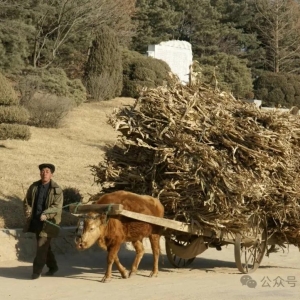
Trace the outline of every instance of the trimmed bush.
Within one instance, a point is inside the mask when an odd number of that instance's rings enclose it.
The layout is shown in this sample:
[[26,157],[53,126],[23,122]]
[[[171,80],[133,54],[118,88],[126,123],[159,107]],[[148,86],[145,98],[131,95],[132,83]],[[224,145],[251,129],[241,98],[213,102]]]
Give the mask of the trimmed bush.
[[111,78],[108,73],[103,73],[98,76],[96,75],[90,75],[88,82],[89,90],[89,92],[93,100],[107,100],[111,98],[112,97],[111,90],[112,92],[115,88],[115,84],[111,79]]
[[260,99],[260,100],[267,99],[268,95],[268,89],[266,88],[262,88],[258,90],[255,93],[255,98]]
[[16,93],[13,88],[9,81],[0,73],[0,140],[15,139],[27,140],[30,138],[30,134],[29,127],[24,125],[28,122],[29,116],[28,112],[26,109],[19,106],[19,100]]
[[45,128],[58,128],[60,125],[62,120],[75,105],[73,101],[67,98],[59,97],[55,95],[45,94],[41,94],[37,93],[36,95],[24,104],[30,115],[29,124],[33,126]]
[[11,124],[6,124],[2,123],[4,124],[0,124],[0,140],[14,139],[29,140],[31,135],[30,132],[29,127],[25,125]]
[[0,106],[0,119],[2,123],[12,123],[27,124],[27,123],[29,119],[29,114],[28,110],[23,107],[17,106]]
[[131,97],[135,98],[139,96],[139,90],[145,87],[152,88],[164,85],[172,84],[172,79],[170,76],[171,70],[168,64],[161,60],[150,57],[143,56],[139,53],[134,51],[124,50],[123,53],[123,85],[122,96],[127,97]]
[[15,91],[10,83],[7,78],[0,73],[0,105],[17,105],[19,102],[17,95]]
[[67,76],[64,70],[59,68],[50,68],[49,70],[29,68],[23,71],[26,75],[22,76],[19,80],[19,88],[21,95],[21,104],[31,100],[31,99],[36,92],[38,92],[55,95],[59,97],[68,98],[72,100],[78,106],[82,103],[86,101],[86,91],[84,86],[82,82],[78,79],[70,80]]
[[279,105],[283,105],[284,102],[285,104],[285,96],[281,89],[280,90],[280,86],[279,88],[275,88],[270,91],[268,95],[268,96],[270,100],[268,101],[272,101],[272,106],[278,107]]
[[69,205],[72,204],[81,203],[83,199],[83,197],[79,190],[77,188],[71,187],[67,187],[63,189],[63,194],[64,198],[63,202],[64,210],[69,211]]
[[270,106],[270,107],[279,105],[283,107],[290,108],[293,106],[300,106],[300,76],[298,75],[286,74],[282,73],[278,74],[269,72],[264,72],[254,81],[254,85],[255,93],[256,98],[263,101],[263,106]]

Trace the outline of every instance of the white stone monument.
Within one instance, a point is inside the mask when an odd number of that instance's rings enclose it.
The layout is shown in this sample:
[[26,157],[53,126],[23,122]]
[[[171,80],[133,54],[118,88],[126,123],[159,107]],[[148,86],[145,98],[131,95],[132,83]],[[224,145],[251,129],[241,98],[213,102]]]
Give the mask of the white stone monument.
[[182,84],[189,84],[189,72],[190,72],[189,68],[193,61],[192,50],[191,44],[189,42],[177,40],[170,40],[172,41],[162,42],[157,45],[149,45],[147,53],[149,57],[150,56],[154,58],[160,59],[166,62],[170,67],[172,72],[178,76]]

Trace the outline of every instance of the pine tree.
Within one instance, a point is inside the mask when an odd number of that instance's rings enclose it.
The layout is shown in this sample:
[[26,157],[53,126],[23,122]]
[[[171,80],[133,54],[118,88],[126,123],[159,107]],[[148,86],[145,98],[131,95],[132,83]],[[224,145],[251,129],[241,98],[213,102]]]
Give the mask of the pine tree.
[[[132,49],[141,53],[145,53],[147,50],[149,44],[156,44],[161,42],[170,40],[177,39],[178,35],[177,32],[182,12],[177,10],[172,0],[137,0],[136,5],[137,11],[133,18],[133,22],[134,21],[137,28],[137,32],[132,41]],[[181,2],[180,10],[185,5],[186,0],[176,0]]]
[[90,50],[90,54],[86,66],[85,81],[88,92],[94,100],[106,100],[111,99],[120,95],[123,87],[123,82],[122,53],[118,41],[114,32],[108,26],[103,26],[97,33]]

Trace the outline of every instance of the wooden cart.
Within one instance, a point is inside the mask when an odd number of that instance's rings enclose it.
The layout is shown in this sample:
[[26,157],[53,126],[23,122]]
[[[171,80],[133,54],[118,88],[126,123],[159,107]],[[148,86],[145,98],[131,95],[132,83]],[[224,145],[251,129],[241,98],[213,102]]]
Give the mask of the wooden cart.
[[257,216],[249,217],[248,222],[249,226],[247,232],[243,232],[229,233],[225,226],[221,226],[216,230],[204,228],[196,221],[189,223],[164,218],[156,217],[125,210],[121,204],[112,204],[108,205],[94,204],[89,205],[70,205],[70,212],[77,215],[82,215],[92,211],[100,213],[104,212],[110,215],[120,215],[137,220],[157,225],[162,227],[162,234],[165,238],[166,253],[169,260],[172,265],[177,268],[186,267],[194,261],[195,257],[211,247],[221,250],[221,247],[230,244],[234,245],[234,252],[235,260],[238,270],[245,274],[253,272],[258,268],[266,251],[268,242],[266,222]]

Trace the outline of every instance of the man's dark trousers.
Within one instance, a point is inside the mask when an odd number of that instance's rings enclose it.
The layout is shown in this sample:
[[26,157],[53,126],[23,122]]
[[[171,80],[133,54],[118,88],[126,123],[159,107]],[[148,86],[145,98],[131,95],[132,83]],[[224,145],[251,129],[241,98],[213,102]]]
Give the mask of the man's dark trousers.
[[34,258],[33,265],[33,273],[36,274],[41,274],[44,266],[47,265],[47,266],[50,270],[57,269],[57,263],[54,255],[51,249],[51,245],[50,245],[52,238],[46,237],[40,237],[38,232],[37,234],[36,232],[37,249],[36,247],[36,257]]

